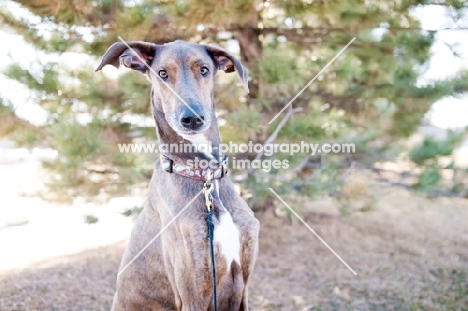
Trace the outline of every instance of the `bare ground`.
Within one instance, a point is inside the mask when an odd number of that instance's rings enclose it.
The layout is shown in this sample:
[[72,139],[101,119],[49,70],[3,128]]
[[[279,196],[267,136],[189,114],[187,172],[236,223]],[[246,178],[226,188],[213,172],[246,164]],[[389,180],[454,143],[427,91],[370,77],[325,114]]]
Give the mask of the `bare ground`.
[[[390,189],[379,186],[374,187],[366,208],[348,209],[349,216],[341,216],[338,211],[343,204],[348,208],[357,204],[337,203],[334,199],[326,198],[313,200],[285,198],[323,239],[358,273],[356,277],[306,228],[296,219],[285,216],[276,216],[271,210],[257,216],[261,222],[260,253],[250,287],[250,300],[251,310],[468,310],[468,200],[450,198],[428,199],[405,190]],[[126,243],[117,244],[33,265],[26,269],[7,272],[0,276],[0,310],[109,310],[113,294],[117,268]]]

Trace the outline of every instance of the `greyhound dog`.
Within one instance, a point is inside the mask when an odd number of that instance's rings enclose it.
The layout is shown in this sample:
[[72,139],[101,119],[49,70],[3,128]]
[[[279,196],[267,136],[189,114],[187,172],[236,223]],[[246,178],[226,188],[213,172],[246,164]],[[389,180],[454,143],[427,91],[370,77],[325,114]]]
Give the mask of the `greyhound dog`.
[[[152,85],[151,102],[160,144],[181,144],[198,145],[209,142],[212,147],[210,151],[176,152],[167,152],[155,163],[153,176],[150,182],[146,204],[136,222],[122,260],[112,307],[113,311],[150,310],[214,310],[213,283],[216,278],[217,294],[217,308],[221,311],[248,310],[248,284],[258,252],[259,223],[246,203],[237,193],[231,180],[226,176],[227,170],[225,161],[220,149],[221,140],[215,114],[213,97],[214,77],[218,70],[229,72],[236,71],[247,92],[248,88],[247,69],[233,56],[219,47],[196,44],[180,40],[162,45],[145,42],[119,42],[112,45],[104,55],[97,71],[109,64],[119,68],[120,64],[144,74]],[[213,188],[214,260],[217,273],[213,276],[206,219],[207,199],[200,195],[203,185],[212,181]],[[189,164],[196,158],[216,163],[213,167],[203,169]]]

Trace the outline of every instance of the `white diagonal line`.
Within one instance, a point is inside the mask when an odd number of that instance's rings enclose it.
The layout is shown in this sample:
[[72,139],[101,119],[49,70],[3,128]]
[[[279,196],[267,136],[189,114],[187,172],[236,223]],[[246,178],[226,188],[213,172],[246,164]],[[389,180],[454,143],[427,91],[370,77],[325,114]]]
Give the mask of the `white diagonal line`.
[[357,273],[339,256],[322,238],[304,221],[287,203],[271,188],[268,189],[288,208],[305,226],[323,243],[340,261],[355,275],[357,275]]
[[330,65],[349,47],[356,38],[357,37],[353,37],[353,39],[336,55],[333,59],[328,62],[326,66],[321,69],[318,74],[311,79],[307,84],[307,85],[303,87],[297,95],[286,104],[286,106],[267,124],[271,124],[283,111],[287,109],[290,104],[294,101],[312,84],[329,66]]
[[141,250],[140,252],[133,257],[131,261],[126,264],[118,273],[117,276],[119,276],[144,252],[161,234],[179,217],[190,205],[203,191],[203,188],[180,212],[175,215],[173,219],[166,224],[155,237],[150,240]]
[[141,56],[132,48],[128,45],[126,41],[125,41],[119,36],[118,35],[119,40],[120,40],[133,52],[136,57],[138,57],[141,62],[166,86],[176,97],[180,100],[190,109],[192,113],[194,113],[200,121],[204,124],[205,124],[204,120],[192,109],[178,93],[174,90],[157,74],[156,73],[153,68],[151,68]]

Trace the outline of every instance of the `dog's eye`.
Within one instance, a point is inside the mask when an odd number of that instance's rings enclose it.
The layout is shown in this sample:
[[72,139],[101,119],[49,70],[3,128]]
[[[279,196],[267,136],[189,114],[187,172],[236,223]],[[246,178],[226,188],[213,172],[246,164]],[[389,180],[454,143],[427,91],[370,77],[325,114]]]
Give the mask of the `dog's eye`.
[[200,70],[200,73],[204,76],[205,76],[209,73],[209,69],[207,67],[203,66]]
[[168,76],[168,74],[166,70],[161,70],[158,72],[159,76],[163,79],[166,79]]

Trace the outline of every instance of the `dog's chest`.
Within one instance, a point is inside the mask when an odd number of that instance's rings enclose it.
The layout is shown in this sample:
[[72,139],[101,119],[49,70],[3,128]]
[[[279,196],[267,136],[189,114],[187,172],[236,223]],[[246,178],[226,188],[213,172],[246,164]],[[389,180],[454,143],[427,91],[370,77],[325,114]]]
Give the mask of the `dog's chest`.
[[234,223],[231,214],[226,210],[220,214],[219,223],[215,226],[214,235],[214,242],[220,246],[221,254],[226,258],[228,270],[234,260],[240,265],[240,240],[239,231],[238,227]]

